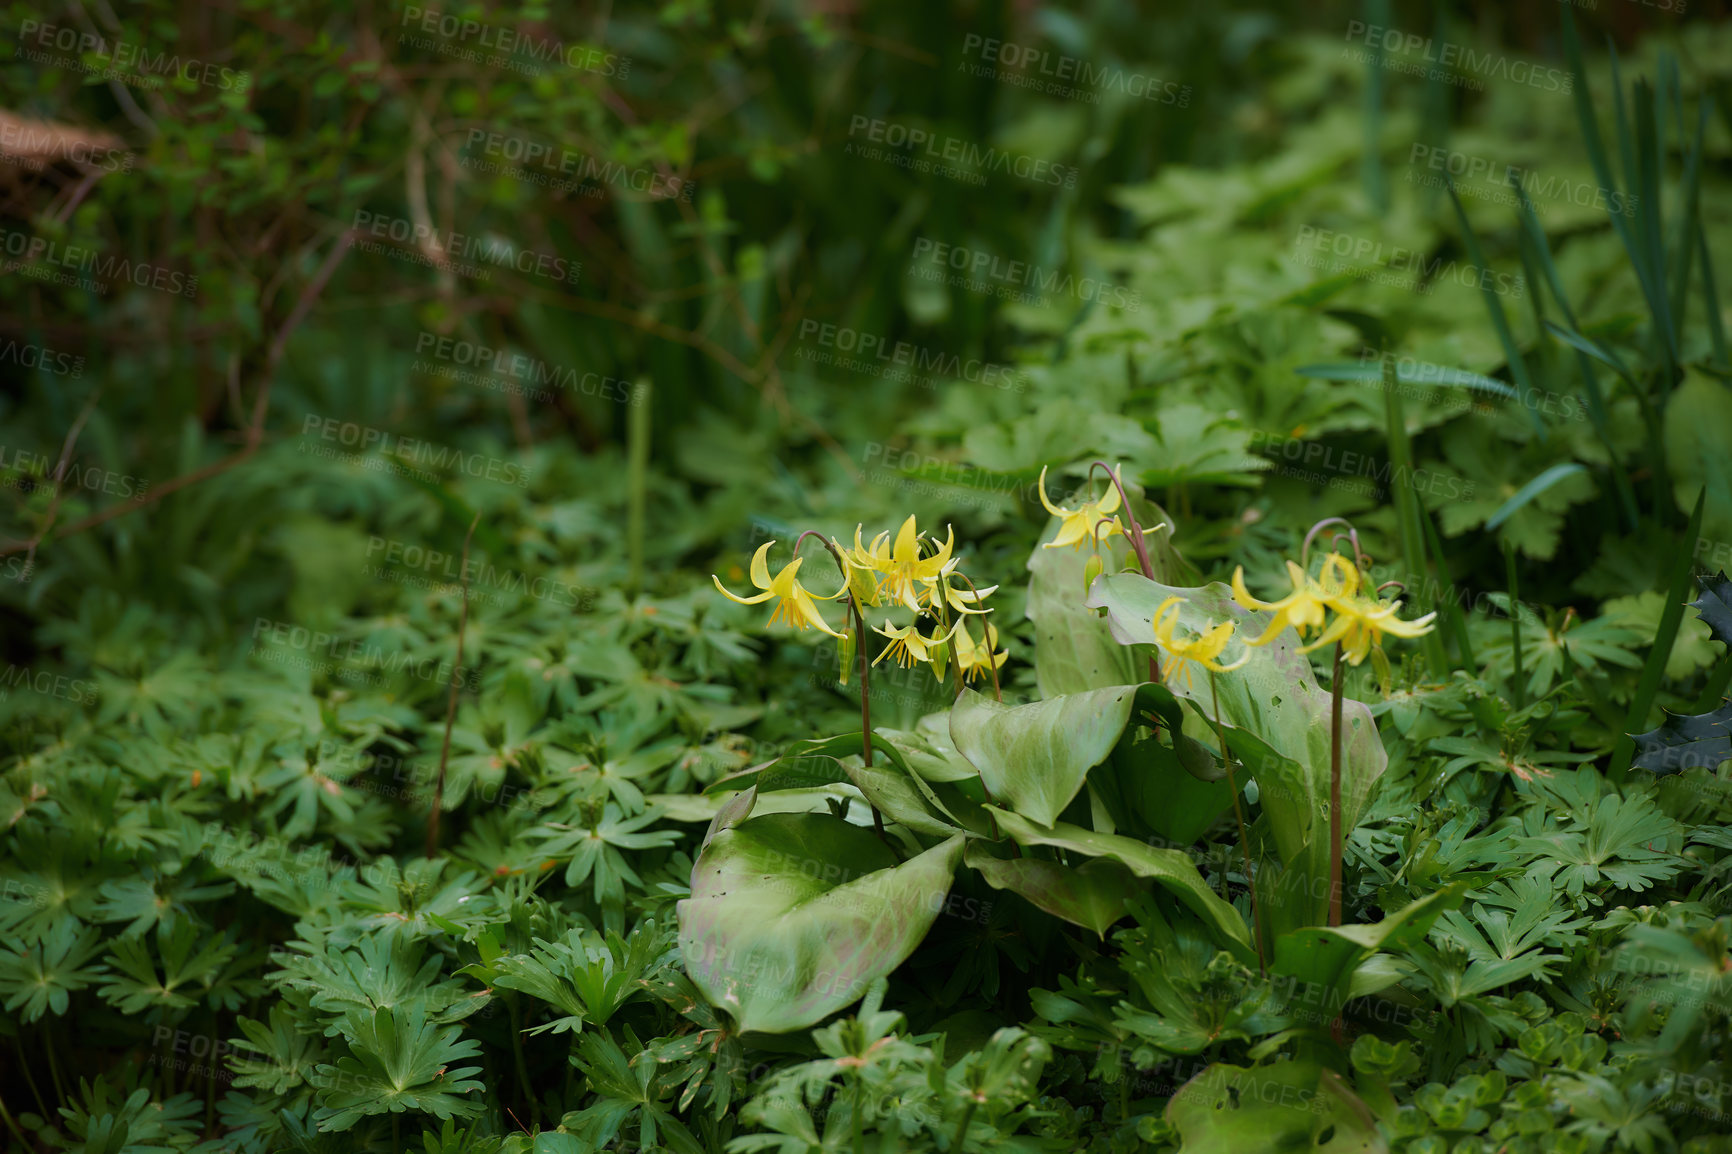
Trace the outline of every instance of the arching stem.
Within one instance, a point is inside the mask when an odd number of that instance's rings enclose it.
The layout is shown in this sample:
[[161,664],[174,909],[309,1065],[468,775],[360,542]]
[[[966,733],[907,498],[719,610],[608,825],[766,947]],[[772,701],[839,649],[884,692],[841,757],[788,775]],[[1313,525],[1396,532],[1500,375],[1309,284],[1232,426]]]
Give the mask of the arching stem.
[[1213,711],[1222,758],[1233,799],[1234,811],[1244,858],[1246,881],[1250,896],[1253,926],[1253,937],[1259,962],[1260,975],[1267,976],[1267,971],[1261,934],[1261,920],[1258,910],[1257,891],[1253,876],[1248,837],[1240,797],[1233,770],[1233,762],[1224,734],[1224,728],[1220,719],[1217,678],[1214,670],[1209,670]]
[[[849,565],[834,543],[815,530],[805,530],[797,539],[794,546],[795,556],[807,536],[817,537],[835,559],[844,584],[844,589],[848,589],[847,603],[854,621],[859,668],[859,693],[862,722],[862,750],[863,766],[869,768],[873,765],[873,745],[869,703],[869,669],[866,627],[862,611],[849,587]],[[875,832],[881,840],[886,836],[881,814],[868,798],[868,805],[872,813]]]
[[1331,710],[1331,766],[1329,810],[1330,820],[1330,901],[1327,924],[1332,927],[1341,925],[1342,914],[1343,836],[1341,814],[1341,751],[1343,659],[1343,643],[1337,642],[1335,649]]
[[[1144,577],[1152,582],[1155,577],[1147,549],[1144,532],[1134,512],[1130,500],[1117,475],[1104,461],[1097,460],[1090,468],[1091,479],[1095,467],[1105,471],[1110,482],[1117,488],[1131,531],[1128,535]],[[1157,659],[1151,655],[1149,662],[1150,669],[1149,682],[1160,682]]]
[[1117,475],[1104,461],[1097,460],[1090,467],[1091,478],[1094,469],[1098,468],[1105,471],[1109,480],[1119,492],[1124,510],[1132,531],[1128,535],[1144,576],[1150,581],[1154,581],[1155,577],[1147,549],[1143,530],[1132,508],[1130,500]]

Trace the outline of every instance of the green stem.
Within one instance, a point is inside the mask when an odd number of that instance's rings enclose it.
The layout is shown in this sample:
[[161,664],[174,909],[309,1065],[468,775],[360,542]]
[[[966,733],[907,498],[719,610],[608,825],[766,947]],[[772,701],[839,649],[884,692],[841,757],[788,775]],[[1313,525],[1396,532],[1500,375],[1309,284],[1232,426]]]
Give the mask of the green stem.
[[523,1095],[532,1119],[538,1122],[537,1103],[531,1091],[522,1041],[520,1012],[516,997],[508,995],[507,1001],[513,1045],[514,1061]]
[[[966,1106],[953,1137],[950,1148],[952,1153],[961,1151],[966,1140],[967,1130],[977,1106],[977,1100],[971,1097]],[[1121,1077],[1121,1085],[1123,1081]]]
[[46,1048],[48,1056],[51,1076],[58,1095],[63,1103],[71,1100],[63,1082],[55,1047],[51,1036],[47,1041]]
[[1338,642],[1335,649],[1331,710],[1331,768],[1329,809],[1330,821],[1330,900],[1327,924],[1332,927],[1340,926],[1342,918],[1342,866],[1343,852],[1341,810],[1341,733],[1342,725],[1343,645]]
[[[873,764],[873,743],[869,704],[869,671],[867,633],[863,613],[858,602],[850,591],[846,600],[855,624],[859,672],[859,693],[862,721],[863,767],[870,768]],[[807,536],[815,536],[830,551],[836,562],[846,589],[849,581],[849,570],[847,561],[836,546],[816,531],[806,529],[797,539],[794,546],[795,556]],[[881,814],[874,805],[868,801],[873,817],[875,832],[881,840],[886,836]]]
[[3,1118],[7,1126],[18,1140],[20,1149],[29,1149],[30,1144],[9,1110],[5,1105],[3,1098],[0,1098],[0,1118]]
[[853,1095],[853,1108],[851,1121],[852,1133],[852,1147],[854,1154],[865,1154],[865,1146],[863,1128],[863,1079],[856,1073],[852,1079]]
[[441,808],[452,732],[462,678],[464,640],[469,612],[469,570],[467,564],[472,537],[482,515],[478,509],[465,536],[462,554],[461,582],[462,604],[458,627],[453,670],[449,690],[446,716],[439,763],[428,822],[426,842],[426,858],[433,859],[437,852]]
[[634,598],[641,592],[643,577],[646,502],[651,416],[651,383],[644,380],[634,392],[633,401],[628,410],[628,539],[630,587]]
[[1514,668],[1512,694],[1517,709],[1525,708],[1527,691],[1522,652],[1518,594],[1517,571],[1514,547],[1506,535],[1503,542],[1505,556],[1511,630],[1512,652]]
[[24,1053],[22,1038],[16,1039],[20,1066],[38,1107],[39,1115],[45,1119],[53,1117],[45,1104],[32,1072],[33,1066]]

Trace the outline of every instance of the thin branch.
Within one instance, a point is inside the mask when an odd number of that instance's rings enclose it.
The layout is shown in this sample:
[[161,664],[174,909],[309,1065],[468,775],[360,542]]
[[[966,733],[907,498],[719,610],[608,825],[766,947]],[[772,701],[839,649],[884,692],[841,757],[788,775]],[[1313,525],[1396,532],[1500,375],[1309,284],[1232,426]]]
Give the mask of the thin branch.
[[482,515],[478,509],[466,534],[461,555],[461,581],[462,605],[458,630],[455,661],[448,698],[448,705],[436,782],[429,818],[426,851],[426,856],[430,859],[436,856],[439,823],[451,737],[462,677],[464,640],[469,612],[469,572],[467,564],[473,534]]

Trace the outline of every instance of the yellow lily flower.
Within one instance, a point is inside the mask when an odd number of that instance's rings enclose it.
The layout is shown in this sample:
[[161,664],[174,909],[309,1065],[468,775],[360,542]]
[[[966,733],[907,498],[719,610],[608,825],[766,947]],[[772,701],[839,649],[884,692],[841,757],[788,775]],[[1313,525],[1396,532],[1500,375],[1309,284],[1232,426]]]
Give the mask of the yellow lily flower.
[[941,637],[924,637],[918,631],[918,623],[899,628],[883,623],[878,632],[893,642],[872,662],[874,666],[886,656],[894,655],[899,666],[906,669],[918,663],[929,663],[932,658],[932,649],[949,641],[962,622],[958,621],[947,634]]
[[1267,644],[1291,625],[1303,639],[1307,629],[1320,629],[1324,627],[1326,609],[1338,609],[1357,591],[1359,578],[1357,570],[1347,559],[1336,553],[1329,553],[1317,580],[1312,580],[1300,566],[1290,561],[1285,562],[1294,591],[1283,599],[1268,603],[1260,601],[1250,595],[1244,583],[1242,566],[1236,567],[1231,583],[1234,602],[1243,608],[1274,613],[1273,619],[1261,636],[1246,643],[1255,647]]
[[[1115,534],[1124,536],[1124,530],[1115,514],[1120,502],[1118,485],[1109,485],[1105,494],[1099,500],[1083,502],[1076,511],[1054,505],[1047,497],[1044,483],[1047,469],[1043,467],[1039,480],[1040,499],[1049,513],[1063,519],[1054,540],[1045,544],[1042,548],[1056,548],[1069,545],[1080,549],[1085,540],[1095,547],[1101,538],[1109,538]],[[1103,522],[1109,526],[1103,534],[1097,534],[1097,528]],[[1115,470],[1115,478],[1120,474]]]
[[1350,665],[1359,666],[1373,647],[1381,649],[1383,634],[1409,639],[1419,638],[1432,630],[1436,615],[1435,611],[1413,621],[1405,621],[1396,616],[1402,603],[1399,599],[1391,603],[1352,598],[1330,603],[1337,616],[1315,642],[1301,648],[1299,653],[1307,653],[1338,641],[1342,643],[1344,656]]
[[944,572],[925,582],[928,586],[925,596],[928,610],[936,610],[942,601],[959,613],[980,615],[993,611],[978,607],[999,587],[995,585],[981,589],[955,588],[950,585],[951,568],[947,568]]
[[935,582],[955,565],[952,555],[955,534],[950,530],[946,541],[935,554],[925,558],[920,555],[920,541],[914,516],[909,516],[899,529],[893,545],[886,545],[888,533],[880,534],[869,549],[859,547],[859,529],[856,535],[856,549],[850,563],[879,575],[872,604],[897,604],[920,614],[918,584]]
[[1234,633],[1234,623],[1225,621],[1194,638],[1182,639],[1174,635],[1184,598],[1172,596],[1164,600],[1156,610],[1152,622],[1157,646],[1172,656],[1163,672],[1163,682],[1171,683],[1176,673],[1182,672],[1186,686],[1192,684],[1188,662],[1194,661],[1214,673],[1230,672],[1244,665],[1249,659],[1248,650],[1238,661],[1224,665],[1217,662]]
[[956,652],[958,667],[962,672],[966,681],[973,681],[983,673],[1003,666],[1008,656],[1008,651],[992,652],[998,641],[996,628],[990,624],[985,624],[985,643],[976,643],[967,628],[963,627],[956,631]]
[[804,559],[796,557],[772,579],[768,574],[767,553],[775,541],[770,541],[761,546],[755,553],[750,566],[750,577],[753,585],[764,592],[752,597],[739,597],[727,590],[716,575],[711,574],[717,588],[724,596],[739,604],[757,604],[774,597],[779,600],[768,624],[774,625],[780,619],[799,631],[814,626],[827,634],[840,639],[844,636],[827,625],[813,602],[813,598],[829,601],[841,596],[846,587],[831,596],[813,595],[798,582],[796,575]]

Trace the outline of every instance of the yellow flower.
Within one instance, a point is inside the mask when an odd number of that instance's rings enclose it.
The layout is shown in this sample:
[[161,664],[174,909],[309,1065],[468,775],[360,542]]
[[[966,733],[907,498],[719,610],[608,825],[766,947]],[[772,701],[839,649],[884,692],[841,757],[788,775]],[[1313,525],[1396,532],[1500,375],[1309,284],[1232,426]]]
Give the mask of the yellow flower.
[[857,527],[855,550],[849,556],[849,563],[860,569],[875,573],[879,576],[870,604],[897,604],[920,614],[918,585],[935,583],[955,565],[951,555],[954,543],[953,529],[949,531],[945,544],[929,557],[922,557],[915,518],[910,515],[899,529],[893,545],[887,545],[888,533],[881,533],[868,549],[860,545],[860,531]]
[[986,623],[984,644],[976,643],[965,626],[956,631],[956,653],[958,665],[966,681],[972,681],[985,672],[1002,667],[1008,656],[1007,651],[992,652],[998,641],[995,627]]
[[1191,685],[1188,661],[1196,662],[1212,672],[1225,673],[1243,666],[1249,659],[1249,651],[1236,662],[1224,666],[1217,661],[1234,634],[1233,622],[1223,622],[1194,638],[1180,639],[1174,635],[1184,598],[1172,596],[1163,601],[1154,614],[1153,625],[1157,646],[1172,656],[1163,673],[1163,681],[1170,683],[1176,673],[1183,672],[1185,684]]
[[1431,631],[1436,617],[1435,611],[1413,621],[1405,621],[1396,616],[1402,602],[1398,600],[1388,603],[1360,598],[1345,598],[1329,604],[1336,614],[1335,618],[1314,643],[1300,648],[1299,653],[1306,653],[1338,641],[1342,643],[1344,655],[1350,665],[1358,666],[1374,646],[1381,649],[1383,634],[1409,639],[1420,637]]
[[954,588],[949,584],[953,569],[948,569],[924,583],[929,586],[925,595],[928,610],[936,611],[941,601],[959,613],[979,615],[993,611],[979,607],[986,597],[995,592],[998,586],[989,586],[983,589]]
[[[1111,484],[1100,500],[1083,502],[1075,511],[1054,505],[1047,496],[1044,484],[1047,468],[1043,467],[1039,481],[1039,490],[1041,501],[1049,513],[1063,519],[1054,540],[1045,544],[1043,548],[1055,548],[1070,545],[1080,549],[1085,540],[1095,547],[1102,537],[1110,537],[1114,534],[1124,535],[1123,527],[1114,513],[1120,504],[1119,487]],[[1097,534],[1097,527],[1104,522],[1109,526],[1103,534]]]
[[931,650],[948,642],[962,622],[958,621],[946,635],[939,637],[924,637],[918,631],[918,623],[900,628],[890,626],[886,621],[877,632],[891,640],[892,644],[886,647],[872,663],[875,667],[885,656],[894,655],[900,667],[909,668],[918,663],[931,662],[933,654]]
[[1244,583],[1242,566],[1236,568],[1231,582],[1234,601],[1243,608],[1271,612],[1275,615],[1263,634],[1247,643],[1255,647],[1267,644],[1291,625],[1303,639],[1307,629],[1323,629],[1326,609],[1336,609],[1356,592],[1359,580],[1357,570],[1347,559],[1336,553],[1329,553],[1317,580],[1311,579],[1300,566],[1290,561],[1285,563],[1294,590],[1287,597],[1272,603],[1260,602],[1249,594]]
[[[753,585],[764,592],[749,598],[736,596],[726,589],[713,573],[712,578],[720,593],[739,604],[758,604],[772,597],[779,598],[769,624],[774,625],[779,619],[801,631],[812,625],[833,637],[842,638],[842,634],[830,628],[824,621],[813,601],[813,596],[797,581],[796,575],[804,559],[796,557],[772,579],[768,576],[767,553],[775,541],[770,541],[761,546],[755,553],[750,566],[750,575]],[[817,597],[821,600],[834,600],[842,595],[842,589],[837,594]]]

